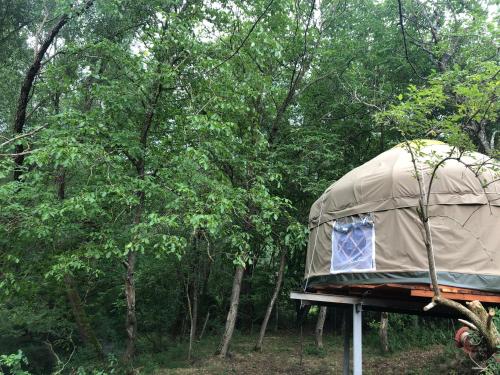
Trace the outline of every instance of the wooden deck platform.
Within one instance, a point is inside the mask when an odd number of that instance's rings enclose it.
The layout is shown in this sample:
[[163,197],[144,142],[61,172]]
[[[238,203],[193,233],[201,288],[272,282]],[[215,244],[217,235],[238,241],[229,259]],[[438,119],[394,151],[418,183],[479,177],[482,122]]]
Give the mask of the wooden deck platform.
[[[434,294],[430,285],[424,284],[364,284],[348,285],[326,284],[315,285],[308,288],[307,292],[315,294],[353,297],[368,301],[382,301],[378,306],[381,310],[385,305],[388,311],[396,311],[409,312],[413,311],[417,314],[427,304]],[[441,285],[440,289],[443,297],[460,302],[478,300],[486,306],[500,306],[500,293],[495,293],[463,288]],[[447,315],[445,311],[441,311],[437,308],[436,313],[442,312]]]

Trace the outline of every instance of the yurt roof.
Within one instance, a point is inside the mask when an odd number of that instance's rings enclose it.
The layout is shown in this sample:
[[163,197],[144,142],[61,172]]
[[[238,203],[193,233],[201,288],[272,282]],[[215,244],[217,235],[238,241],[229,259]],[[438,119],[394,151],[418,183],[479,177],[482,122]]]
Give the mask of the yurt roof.
[[[438,141],[421,140],[395,146],[362,165],[354,169],[332,184],[312,206],[309,218],[310,227],[338,218],[356,214],[417,206],[420,195],[419,188],[415,173],[415,167],[412,161],[412,153],[416,160],[417,167],[423,177],[426,191],[435,166],[445,158],[452,157],[437,168],[430,192],[429,203],[433,205],[438,204],[488,204],[500,206],[500,165],[498,161],[476,152],[461,152],[457,149]],[[409,153],[409,146],[413,152]]]

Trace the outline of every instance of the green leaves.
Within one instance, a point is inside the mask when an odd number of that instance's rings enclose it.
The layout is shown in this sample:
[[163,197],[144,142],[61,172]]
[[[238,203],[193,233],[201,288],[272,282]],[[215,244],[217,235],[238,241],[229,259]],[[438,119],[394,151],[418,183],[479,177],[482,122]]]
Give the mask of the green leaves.
[[45,275],[46,278],[53,278],[58,281],[62,281],[66,275],[72,275],[76,274],[80,271],[92,276],[97,277],[103,273],[94,267],[88,256],[88,253],[86,257],[82,257],[78,254],[72,253],[74,254],[68,253],[70,254],[63,254],[55,257],[53,261],[54,263],[50,269]]
[[[0,355],[0,365],[4,366],[8,369],[10,374],[15,375],[30,375],[29,372],[22,369],[23,365],[28,365],[28,361],[26,357],[22,351],[18,349],[18,353],[7,355]],[[0,368],[0,375],[4,375],[4,374]]]
[[[464,149],[472,149],[471,139],[485,152],[490,152],[489,137],[485,134],[492,134],[497,128],[496,120],[498,115],[498,89],[499,81],[497,76],[498,64],[490,62],[485,62],[469,70],[456,69],[444,74],[436,74],[431,77],[427,85],[419,87],[409,86],[406,100],[392,106],[387,110],[376,115],[377,121],[381,124],[392,127],[400,132],[409,139],[422,138],[438,138]],[[485,133],[482,137],[477,135],[480,131]]]

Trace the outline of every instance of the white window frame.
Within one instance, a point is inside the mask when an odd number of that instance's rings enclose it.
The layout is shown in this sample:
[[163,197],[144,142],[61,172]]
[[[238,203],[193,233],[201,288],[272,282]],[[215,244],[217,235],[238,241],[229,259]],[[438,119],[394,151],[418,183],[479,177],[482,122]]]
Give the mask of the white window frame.
[[364,219],[369,217],[371,222],[371,246],[372,264],[372,268],[354,269],[346,269],[338,270],[334,269],[334,258],[335,254],[334,250],[335,244],[335,226],[337,223],[337,221],[333,221],[331,241],[331,249],[330,270],[330,274],[351,273],[358,273],[376,271],[376,256],[375,235],[376,235],[374,218],[372,213],[368,213],[366,214],[361,214],[349,216],[346,218],[352,218],[358,221],[360,217]]

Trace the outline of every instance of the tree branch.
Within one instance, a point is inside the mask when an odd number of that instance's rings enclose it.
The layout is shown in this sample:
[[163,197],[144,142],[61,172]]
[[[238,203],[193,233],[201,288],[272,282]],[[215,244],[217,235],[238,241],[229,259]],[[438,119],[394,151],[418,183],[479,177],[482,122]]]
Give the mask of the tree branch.
[[274,1],[275,0],[270,0],[263,12],[259,16],[255,22],[254,22],[246,35],[242,41],[239,45],[230,55],[223,59],[220,63],[208,70],[206,74],[210,74],[231,59],[238,54],[241,49],[249,38],[252,33],[256,27],[257,25],[265,15],[267,13]]
[[427,79],[420,75],[414,66],[409,57],[408,49],[407,45],[405,27],[404,29],[403,12],[401,0],[398,0],[399,18],[399,22],[402,34],[404,47],[405,57],[410,66],[418,78],[425,81]]
[[27,133],[23,133],[16,136],[0,144],[0,148],[4,147],[9,144],[23,138],[28,137],[38,132],[48,126],[47,125],[47,124],[37,128],[32,131]]
[[[14,133],[19,134],[23,133],[23,129],[26,121],[26,112],[28,103],[30,99],[29,95],[32,89],[34,81],[40,70],[42,61],[48,49],[60,31],[69,20],[71,15],[67,14],[63,14],[59,19],[55,26],[50,31],[38,50],[32,63],[25,75],[18,99],[15,118],[13,126]],[[15,146],[15,153],[14,162],[16,166],[14,172],[14,180],[19,180],[22,172],[21,167],[24,161],[24,157],[23,153],[24,147],[21,143]],[[76,13],[76,17],[87,10],[92,4],[94,0],[87,0],[87,1],[81,10]]]

